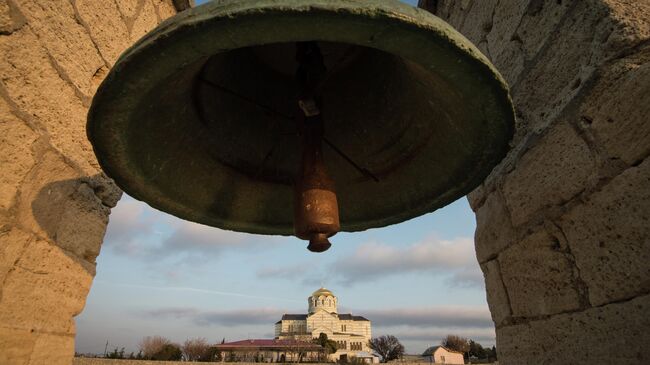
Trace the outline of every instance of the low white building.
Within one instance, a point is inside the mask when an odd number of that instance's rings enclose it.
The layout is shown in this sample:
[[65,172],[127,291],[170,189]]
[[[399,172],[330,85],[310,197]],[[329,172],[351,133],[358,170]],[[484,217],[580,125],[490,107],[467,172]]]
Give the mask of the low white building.
[[275,325],[275,339],[292,339],[306,341],[319,338],[321,333],[325,333],[329,339],[335,341],[338,346],[337,352],[329,356],[331,360],[349,359],[353,357],[367,357],[371,350],[367,345],[371,337],[371,322],[363,317],[350,314],[338,314],[337,309],[337,297],[328,289],[320,288],[308,298],[308,314],[285,314]]
[[425,353],[425,358],[428,362],[438,364],[465,364],[463,353],[452,350],[442,346],[436,346],[428,349]]

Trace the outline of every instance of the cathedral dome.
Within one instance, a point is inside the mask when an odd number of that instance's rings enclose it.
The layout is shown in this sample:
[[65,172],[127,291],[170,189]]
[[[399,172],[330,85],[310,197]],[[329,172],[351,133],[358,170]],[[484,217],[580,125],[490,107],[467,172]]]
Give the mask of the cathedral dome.
[[317,309],[322,309],[330,313],[337,313],[337,297],[329,290],[323,287],[312,293],[312,295],[308,298],[309,310],[309,314],[315,313]]
[[330,290],[323,287],[321,287],[321,288],[312,293],[312,295],[310,296],[317,297],[318,297],[322,295],[327,296],[334,296],[334,295]]

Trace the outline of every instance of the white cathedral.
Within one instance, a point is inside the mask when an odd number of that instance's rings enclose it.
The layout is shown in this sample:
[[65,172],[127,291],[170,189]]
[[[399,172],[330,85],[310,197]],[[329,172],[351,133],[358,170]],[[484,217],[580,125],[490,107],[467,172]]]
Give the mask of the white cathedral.
[[338,351],[330,356],[330,360],[348,359],[352,357],[365,358],[371,357],[368,343],[371,338],[371,321],[361,316],[355,316],[351,314],[339,314],[337,310],[337,297],[329,290],[321,287],[308,298],[308,314],[284,314],[281,320],[275,323],[275,339],[293,339],[307,341],[318,338],[321,333],[325,333],[329,339],[337,342]]

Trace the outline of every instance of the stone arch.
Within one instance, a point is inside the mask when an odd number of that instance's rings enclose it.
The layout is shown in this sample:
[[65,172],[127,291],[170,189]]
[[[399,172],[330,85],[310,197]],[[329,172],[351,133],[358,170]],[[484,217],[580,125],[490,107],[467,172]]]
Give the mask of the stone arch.
[[[616,0],[543,1],[421,0],[423,5],[457,28],[484,51],[511,84],[519,122],[511,154],[468,199],[477,216],[476,253],[485,276],[488,300],[496,329],[500,363],[561,363],[584,364],[611,362],[635,364],[649,362],[643,344],[649,342],[650,275],[647,263],[650,258],[650,161],[649,105],[650,11],[645,2]],[[95,263],[110,211],[122,194],[100,171],[85,136],[85,114],[94,91],[120,52],[162,20],[189,5],[189,0],[138,0],[135,7],[121,7],[110,1],[96,7],[81,1],[63,1],[47,7],[49,0],[11,1],[0,3],[0,119],[0,159],[3,168],[0,189],[0,342],[0,364],[69,364],[74,351],[74,316],[82,310],[95,270]],[[56,34],[72,34],[63,40]]]
[[0,164],[0,308],[0,364],[69,364],[74,354],[74,317],[82,311],[95,273],[95,263],[108,221],[108,215],[121,196],[121,191],[100,171],[85,133],[86,112],[95,90],[121,52],[164,19],[189,5],[189,0],[136,0],[128,2],[113,2],[63,1],[52,2],[48,0],[0,2]]
[[477,218],[476,253],[485,277],[488,303],[496,326],[499,359],[501,364],[538,363],[617,363],[636,364],[650,361],[642,343],[649,343],[650,275],[650,167],[650,45],[650,8],[646,3],[615,0],[561,1],[485,1],[421,0],[420,4],[454,26],[478,46],[492,61],[510,84],[518,121],[517,131],[510,154],[468,198]]

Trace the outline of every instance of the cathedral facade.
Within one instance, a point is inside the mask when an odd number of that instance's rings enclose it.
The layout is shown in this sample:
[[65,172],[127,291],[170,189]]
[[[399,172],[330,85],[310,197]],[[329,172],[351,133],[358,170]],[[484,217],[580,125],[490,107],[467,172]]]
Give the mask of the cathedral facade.
[[337,352],[329,356],[331,360],[348,359],[352,357],[367,358],[371,355],[368,343],[371,338],[371,322],[366,318],[349,314],[339,314],[337,308],[337,297],[328,289],[320,288],[308,298],[308,314],[284,314],[281,320],[275,323],[275,339],[292,339],[306,341],[319,338],[321,333],[325,333],[329,339],[337,342]]

